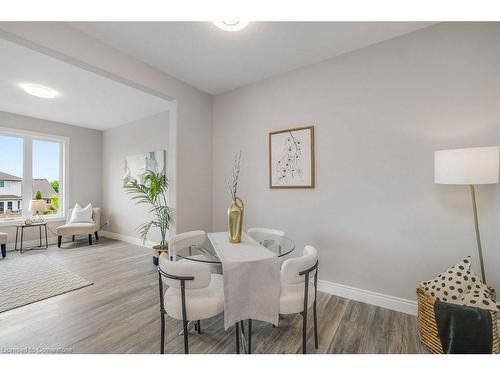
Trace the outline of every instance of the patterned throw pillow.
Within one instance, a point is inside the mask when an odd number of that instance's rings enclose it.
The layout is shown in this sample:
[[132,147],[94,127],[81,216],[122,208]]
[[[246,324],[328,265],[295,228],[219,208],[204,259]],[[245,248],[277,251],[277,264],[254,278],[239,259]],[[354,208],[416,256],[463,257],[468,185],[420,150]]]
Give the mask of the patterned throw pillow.
[[500,311],[500,303],[492,299],[491,293],[486,284],[482,283],[478,277],[472,273],[472,277],[476,280],[471,287],[471,290],[462,297],[460,302],[465,305],[470,306],[476,307],[488,310],[496,311]]
[[457,264],[451,267],[437,276],[436,278],[421,283],[421,287],[432,296],[442,301],[452,303],[461,304],[462,297],[472,289],[472,285],[477,281],[477,277],[471,274],[470,270],[471,264],[470,257],[467,257]]

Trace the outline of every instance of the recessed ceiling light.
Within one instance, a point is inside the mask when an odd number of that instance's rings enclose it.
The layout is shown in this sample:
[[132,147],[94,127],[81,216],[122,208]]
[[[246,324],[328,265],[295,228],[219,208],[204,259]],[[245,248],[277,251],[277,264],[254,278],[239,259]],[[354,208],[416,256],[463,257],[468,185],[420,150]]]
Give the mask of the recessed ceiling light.
[[51,88],[37,84],[27,83],[20,85],[26,93],[27,93],[34,96],[42,98],[50,99],[54,98],[59,95],[58,92]]
[[215,21],[214,24],[221,29],[227,31],[239,31],[243,29],[247,26],[249,22],[247,21]]

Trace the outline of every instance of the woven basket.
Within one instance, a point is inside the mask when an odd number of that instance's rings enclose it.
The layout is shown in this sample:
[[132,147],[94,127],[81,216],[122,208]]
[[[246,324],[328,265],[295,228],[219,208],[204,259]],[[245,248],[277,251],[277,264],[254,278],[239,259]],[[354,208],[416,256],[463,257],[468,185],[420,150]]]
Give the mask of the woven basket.
[[[422,288],[417,287],[416,294],[417,292],[418,314],[418,327],[420,340],[423,344],[431,353],[442,354],[443,350],[439,337],[437,325],[434,313],[434,305],[436,298],[427,293]],[[493,311],[490,311],[492,322],[492,336],[493,340],[492,351],[495,354],[500,354],[500,343],[497,328],[497,313]],[[494,297],[495,294],[494,290],[490,288]]]

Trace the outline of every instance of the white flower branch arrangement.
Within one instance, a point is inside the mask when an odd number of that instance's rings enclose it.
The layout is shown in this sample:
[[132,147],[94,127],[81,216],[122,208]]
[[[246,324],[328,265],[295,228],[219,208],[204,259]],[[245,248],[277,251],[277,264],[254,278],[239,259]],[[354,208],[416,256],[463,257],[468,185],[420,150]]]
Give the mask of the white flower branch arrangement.
[[232,173],[232,177],[231,181],[228,181],[228,185],[229,191],[233,201],[236,200],[237,196],[237,190],[239,181],[240,167],[242,151],[240,150],[238,154],[235,154],[233,168]]

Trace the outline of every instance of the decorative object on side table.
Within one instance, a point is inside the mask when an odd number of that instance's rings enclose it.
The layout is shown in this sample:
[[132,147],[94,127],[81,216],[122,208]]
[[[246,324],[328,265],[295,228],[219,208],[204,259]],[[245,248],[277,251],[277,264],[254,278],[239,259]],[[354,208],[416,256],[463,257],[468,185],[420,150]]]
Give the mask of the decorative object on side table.
[[230,194],[232,200],[227,212],[228,216],[228,223],[229,241],[232,243],[240,243],[243,223],[244,206],[243,202],[237,195],[237,189],[239,181],[240,168],[241,156],[241,150],[235,157],[234,162],[231,182],[228,182]]
[[46,208],[45,202],[40,191],[36,191],[35,199],[30,200],[29,209],[30,213],[35,214],[38,216],[38,222],[43,222],[43,220],[41,216]]
[[141,182],[135,179],[127,183],[124,188],[128,194],[132,195],[132,199],[138,203],[143,203],[151,206],[150,212],[154,214],[154,218],[138,227],[138,232],[143,242],[145,242],[151,228],[157,227],[160,232],[160,244],[153,246],[153,263],[157,267],[159,257],[162,252],[168,252],[167,235],[169,229],[172,222],[172,209],[167,205],[168,201],[166,194],[168,190],[168,180],[163,172],[156,173],[150,170],[146,170],[142,175]]
[[469,185],[471,193],[474,221],[478,252],[481,270],[482,281],[486,284],[486,279],[484,267],[477,211],[475,189],[474,185],[483,184],[495,184],[499,182],[499,147],[478,147],[474,148],[467,148],[435,151],[435,183],[439,184],[462,185]]
[[270,188],[315,188],[314,145],[314,126],[297,128],[277,131],[269,133],[269,180]]

